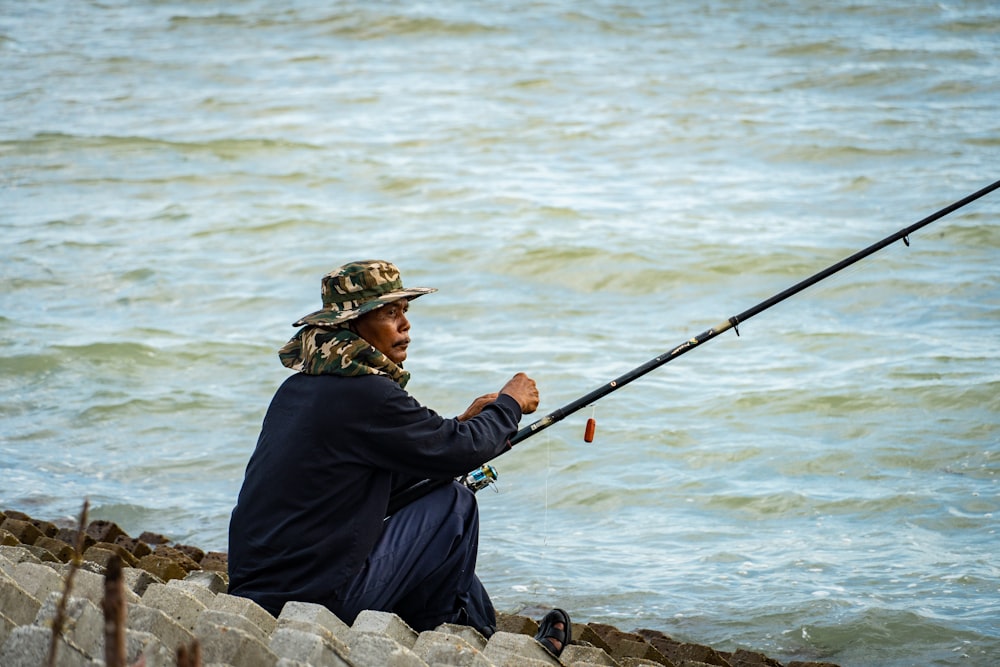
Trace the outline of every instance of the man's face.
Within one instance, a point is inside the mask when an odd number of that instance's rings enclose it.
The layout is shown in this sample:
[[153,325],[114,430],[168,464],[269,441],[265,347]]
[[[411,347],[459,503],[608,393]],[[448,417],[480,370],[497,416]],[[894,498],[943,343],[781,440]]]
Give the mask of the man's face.
[[409,306],[408,300],[402,299],[383,306],[356,319],[355,328],[358,334],[392,361],[397,364],[401,364],[406,359],[408,346],[410,342],[409,331],[410,325],[406,316]]

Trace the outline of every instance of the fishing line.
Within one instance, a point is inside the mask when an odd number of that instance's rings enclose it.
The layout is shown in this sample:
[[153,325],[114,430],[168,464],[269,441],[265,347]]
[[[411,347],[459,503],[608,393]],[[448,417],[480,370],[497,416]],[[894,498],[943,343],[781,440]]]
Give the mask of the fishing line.
[[[909,246],[911,236],[918,230],[992,192],[1000,187],[1000,179],[975,192],[837,262],[744,311],[730,317],[711,328],[681,343],[673,348],[556,410],[516,432],[508,441],[511,447],[547,428],[570,415],[652,371],[731,329],[738,335],[741,324],[797,294],[899,241]],[[449,484],[452,480],[428,479],[420,481],[391,498],[387,510],[387,516],[441,485]]]

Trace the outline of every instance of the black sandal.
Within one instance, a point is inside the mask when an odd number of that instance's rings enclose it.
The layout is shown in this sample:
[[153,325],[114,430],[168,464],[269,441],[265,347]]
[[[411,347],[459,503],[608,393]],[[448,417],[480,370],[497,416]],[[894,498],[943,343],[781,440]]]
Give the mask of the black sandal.
[[[569,615],[564,610],[556,608],[546,614],[540,622],[538,631],[534,638],[550,653],[558,658],[567,645],[572,642],[572,629]],[[552,639],[561,643],[560,649],[556,649]],[[562,623],[564,629],[555,628],[556,623]]]

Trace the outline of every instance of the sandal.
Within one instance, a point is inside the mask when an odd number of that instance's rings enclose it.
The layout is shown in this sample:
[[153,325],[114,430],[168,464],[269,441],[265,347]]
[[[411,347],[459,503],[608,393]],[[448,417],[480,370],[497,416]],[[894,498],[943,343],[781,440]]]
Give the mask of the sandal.
[[[572,642],[572,630],[569,615],[564,610],[556,608],[546,614],[540,622],[538,631],[534,638],[552,655],[558,658],[567,645]],[[564,629],[555,628],[556,623],[562,623]],[[561,646],[557,649],[552,640],[559,642]]]

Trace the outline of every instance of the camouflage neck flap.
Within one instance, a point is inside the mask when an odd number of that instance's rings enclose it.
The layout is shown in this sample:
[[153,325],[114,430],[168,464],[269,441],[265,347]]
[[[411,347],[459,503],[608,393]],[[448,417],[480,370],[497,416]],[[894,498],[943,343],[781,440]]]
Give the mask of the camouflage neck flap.
[[324,375],[357,376],[371,374],[389,376],[404,389],[411,375],[365,340],[346,328],[333,329],[314,326],[305,326],[279,350],[279,357],[283,365],[294,370],[312,375]]

